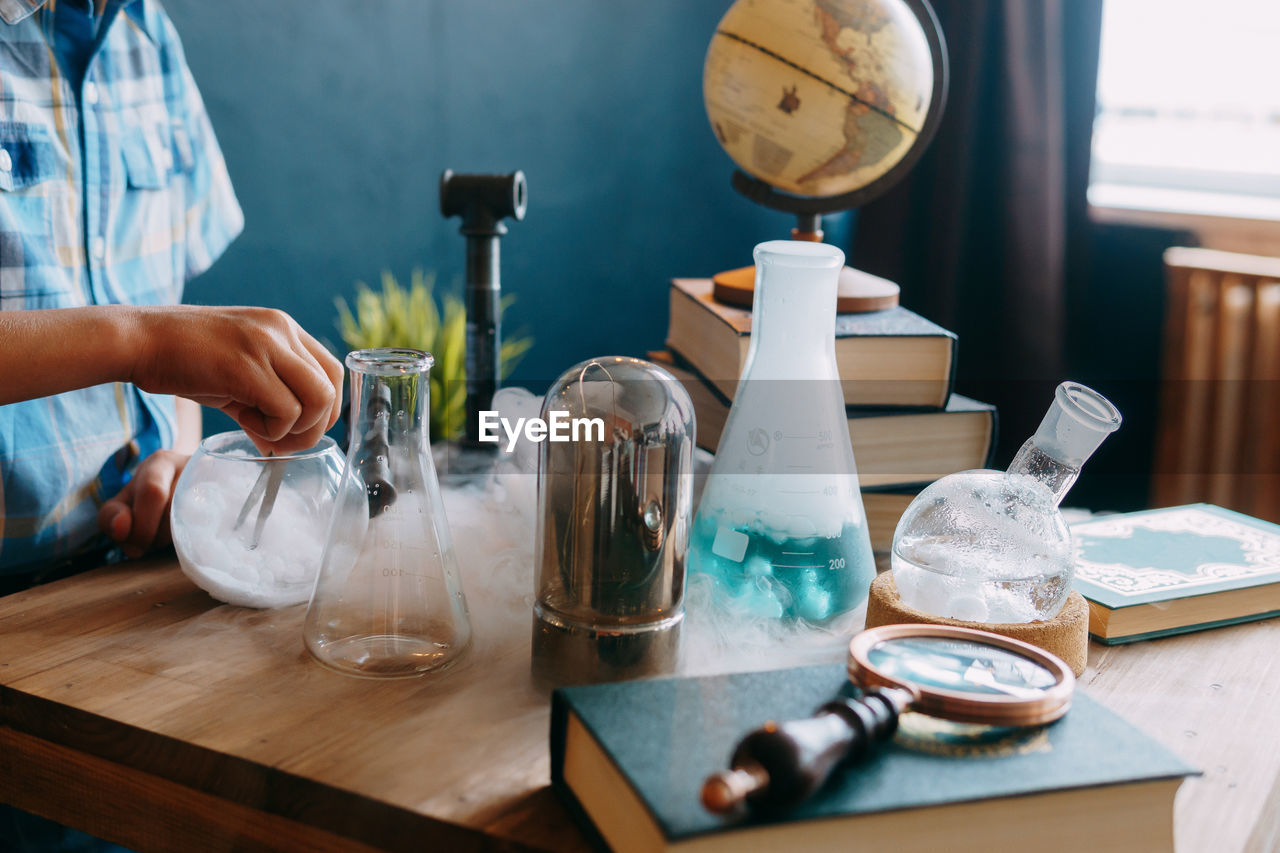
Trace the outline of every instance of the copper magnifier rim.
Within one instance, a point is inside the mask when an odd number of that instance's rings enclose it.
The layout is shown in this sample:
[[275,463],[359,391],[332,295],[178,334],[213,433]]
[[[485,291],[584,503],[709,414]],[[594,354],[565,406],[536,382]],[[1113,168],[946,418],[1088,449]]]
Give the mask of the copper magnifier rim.
[[[986,631],[959,627],[918,624],[895,624],[869,629],[855,636],[850,643],[847,671],[852,682],[862,688],[888,687],[906,690],[913,696],[910,710],[957,722],[1013,727],[1042,725],[1060,719],[1069,709],[1075,686],[1075,675],[1060,658],[1031,644]],[[882,642],[909,638],[931,638],[967,641],[994,647],[1028,659],[1051,673],[1056,682],[1032,699],[1003,695],[980,695],[934,687],[923,687],[909,680],[891,677],[877,669],[869,660],[870,651]]]

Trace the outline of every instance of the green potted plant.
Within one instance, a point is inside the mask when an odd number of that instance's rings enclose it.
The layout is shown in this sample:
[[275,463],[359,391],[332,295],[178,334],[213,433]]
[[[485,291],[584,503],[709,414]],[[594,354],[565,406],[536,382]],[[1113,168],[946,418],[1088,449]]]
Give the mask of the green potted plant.
[[[403,287],[390,271],[382,271],[380,293],[362,282],[357,282],[353,310],[341,296],[334,300],[339,313],[336,323],[344,343],[350,350],[380,347],[408,347],[431,352],[436,360],[429,377],[430,395],[430,433],[433,440],[456,438],[464,432],[466,363],[465,343],[466,325],[465,307],[457,294],[445,293],[439,306],[434,297],[435,276],[416,268],[412,273],[408,288]],[[500,353],[500,372],[504,379],[532,346],[534,340],[526,334],[503,338]],[[504,312],[514,298],[509,295],[502,300],[500,309]]]

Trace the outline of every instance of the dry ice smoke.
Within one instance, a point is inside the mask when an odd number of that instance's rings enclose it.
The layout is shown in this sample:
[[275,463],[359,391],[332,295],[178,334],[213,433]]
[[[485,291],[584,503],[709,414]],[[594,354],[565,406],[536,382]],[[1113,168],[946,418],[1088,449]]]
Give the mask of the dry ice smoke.
[[[447,473],[442,479],[444,501],[478,644],[529,658],[536,565],[534,554],[537,490],[537,445],[522,438],[510,453],[500,453],[489,477],[463,485],[452,484]],[[862,607],[823,627],[733,613],[713,597],[710,577],[692,574],[687,580],[681,673],[698,675],[843,661],[849,638],[862,627],[865,612]],[[538,415],[541,399],[520,389],[503,389],[495,398],[493,408],[510,420]],[[695,454],[695,500],[710,468],[711,455],[699,450]]]
[[[474,647],[456,668],[465,671],[501,659],[510,662],[512,673],[528,668],[534,596],[538,445],[522,437],[510,452],[499,452],[487,473],[456,477],[441,463],[442,498],[472,621]],[[247,607],[274,608],[304,603],[309,597],[327,535],[328,513],[314,514],[287,490],[282,489],[258,549],[247,549],[253,516],[238,532],[231,527],[257,472],[251,465],[221,481],[202,483],[182,510],[182,522],[174,527],[175,540],[183,569],[192,580],[218,600]],[[823,628],[734,613],[713,599],[710,577],[696,575],[688,577],[681,672],[699,674],[765,669],[843,660],[848,638],[862,626],[862,608]],[[508,420],[539,415],[541,399],[521,389],[501,389],[492,407]],[[695,500],[710,468],[711,454],[695,452]],[[439,448],[435,458],[446,458]]]

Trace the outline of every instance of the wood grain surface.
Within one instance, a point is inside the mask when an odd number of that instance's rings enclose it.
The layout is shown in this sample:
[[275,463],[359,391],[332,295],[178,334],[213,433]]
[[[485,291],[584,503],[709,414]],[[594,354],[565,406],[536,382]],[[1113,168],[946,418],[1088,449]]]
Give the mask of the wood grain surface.
[[[300,639],[305,606],[261,612],[219,604],[188,582],[171,558],[140,565],[109,567],[0,600],[0,724],[13,730],[199,794],[388,850],[422,850],[425,838],[447,850],[548,848],[585,851],[585,845],[552,796],[531,798],[547,785],[549,717],[544,695],[529,681],[527,656],[474,647],[459,665],[439,678],[385,682],[348,678],[327,671],[309,659]],[[217,809],[202,800],[175,798],[171,806],[197,825],[220,822]],[[75,824],[81,802],[48,807],[48,816]],[[105,834],[126,844],[148,839],[136,829]],[[230,833],[242,818],[233,808],[222,831]],[[537,821],[529,823],[530,803],[536,803]],[[0,776],[22,779],[21,767]]]
[[[170,557],[102,569],[0,600],[0,798],[143,851],[248,849],[525,850],[586,851],[587,844],[548,789],[548,715],[545,692],[529,680],[527,646],[486,647],[482,639],[454,670],[433,680],[369,682],[332,674],[309,660],[301,644],[302,607],[258,612],[218,604],[185,580]],[[1280,638],[1280,620],[1125,646],[1093,648],[1083,688],[1206,771],[1183,786],[1175,813],[1179,851],[1280,850]]]
[[1273,853],[1280,850],[1280,658],[1280,620],[1274,619],[1121,646],[1091,644],[1089,668],[1079,686],[1203,771],[1204,776],[1188,779],[1179,791],[1175,809],[1175,840],[1178,851]]

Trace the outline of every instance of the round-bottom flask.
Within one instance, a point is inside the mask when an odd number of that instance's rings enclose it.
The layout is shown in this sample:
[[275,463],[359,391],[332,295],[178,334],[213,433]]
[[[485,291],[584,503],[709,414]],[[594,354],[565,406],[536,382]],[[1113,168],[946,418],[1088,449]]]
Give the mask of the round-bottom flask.
[[944,476],[921,492],[903,514],[895,531],[892,555],[893,578],[904,605],[941,617],[991,624],[1026,623],[1051,619],[1059,613],[1070,594],[1075,563],[1070,533],[1058,506],[1080,473],[1081,467],[1106,437],[1120,426],[1121,416],[1113,404],[1096,391],[1074,382],[1063,382],[1056,390],[1054,400],[1036,433],[1024,443],[1007,471],[971,470]]
[[426,352],[404,349],[373,349],[351,352],[345,361],[351,372],[351,410],[352,438],[304,630],[305,646],[321,664],[350,675],[391,678],[416,676],[451,664],[470,643],[470,623],[429,444],[428,372],[434,360]]
[[835,359],[836,290],[844,253],[831,245],[792,241],[772,241],[755,247],[757,277],[750,344],[742,375],[694,523],[690,547],[690,570],[713,577],[720,606],[740,615],[828,622],[865,601],[875,569],[849,434],[843,391]]

